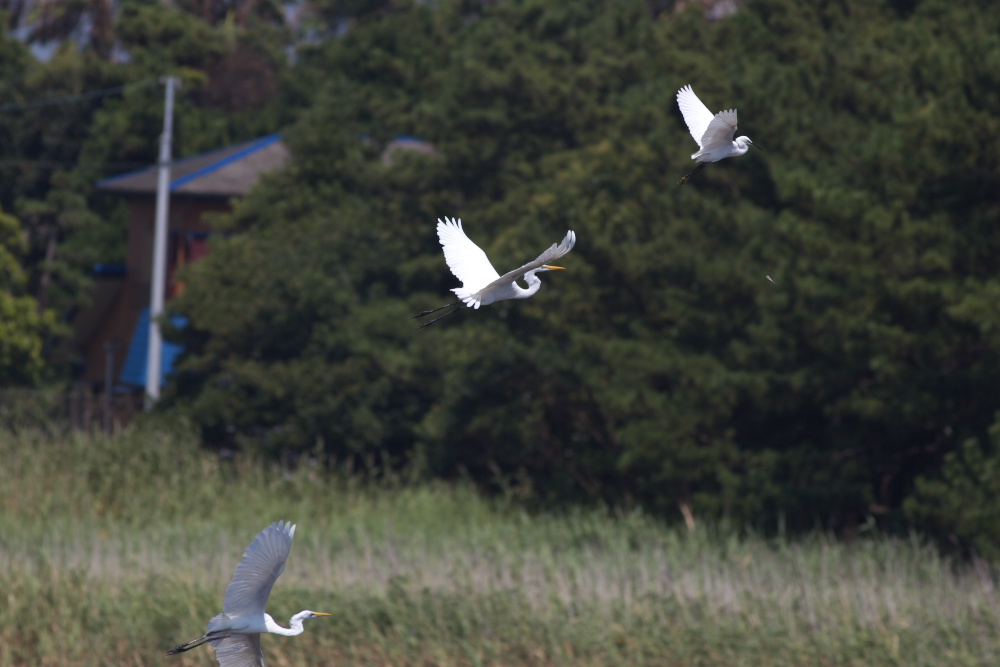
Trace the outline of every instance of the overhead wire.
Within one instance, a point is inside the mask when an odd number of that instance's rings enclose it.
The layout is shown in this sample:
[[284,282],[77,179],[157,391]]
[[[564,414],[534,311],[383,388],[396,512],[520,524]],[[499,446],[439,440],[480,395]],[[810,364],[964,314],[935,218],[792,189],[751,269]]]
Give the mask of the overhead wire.
[[13,102],[0,105],[0,112],[17,111],[32,109],[54,105],[71,103],[85,100],[96,99],[113,95],[121,94],[130,89],[149,86],[156,83],[158,79],[149,79],[140,82],[125,84],[109,88],[77,94],[46,98],[25,102]]
[[104,168],[127,169],[156,166],[155,162],[79,162],[23,159],[12,158],[8,159],[0,158],[0,168],[13,167],[27,167],[61,169],[86,168]]
[[[0,105],[0,112],[20,111],[101,98],[121,94],[130,89],[146,87],[157,83],[158,79],[152,78],[137,82],[76,94],[45,98],[23,102],[13,102]],[[70,169],[79,167],[125,169],[149,166],[148,162],[64,162],[48,160],[38,160],[11,158],[0,158],[0,168],[9,167],[28,167],[58,169]]]

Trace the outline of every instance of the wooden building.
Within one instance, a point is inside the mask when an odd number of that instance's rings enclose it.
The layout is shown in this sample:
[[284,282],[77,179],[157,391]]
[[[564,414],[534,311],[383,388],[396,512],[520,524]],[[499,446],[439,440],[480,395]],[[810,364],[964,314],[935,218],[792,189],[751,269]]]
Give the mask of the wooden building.
[[[78,380],[103,390],[106,376],[113,378],[114,392],[142,392],[145,384],[148,331],[157,179],[157,167],[150,167],[105,179],[97,183],[98,190],[127,199],[129,209],[127,257],[125,266],[95,266],[95,286],[90,307],[78,313],[73,322],[72,351],[83,362]],[[279,135],[271,135],[177,161],[171,167],[167,262],[166,300],[183,287],[172,279],[179,268],[204,256],[212,230],[206,219],[210,214],[230,212],[232,199],[246,194],[264,173],[280,168],[289,160],[289,153]],[[178,349],[168,344],[164,347],[161,378],[167,378]]]

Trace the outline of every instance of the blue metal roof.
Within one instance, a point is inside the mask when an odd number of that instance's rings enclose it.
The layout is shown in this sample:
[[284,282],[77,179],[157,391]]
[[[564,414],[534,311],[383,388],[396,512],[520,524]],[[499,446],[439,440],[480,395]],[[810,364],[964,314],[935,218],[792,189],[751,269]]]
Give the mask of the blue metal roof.
[[[145,308],[140,312],[124,365],[118,381],[123,384],[145,387],[147,375],[147,363],[150,322],[149,309]],[[184,348],[178,344],[164,341],[161,356],[161,387],[165,386],[167,377],[172,373],[175,360]],[[170,319],[173,326],[181,328],[187,325],[187,318],[175,316]]]
[[[170,191],[174,191],[187,183],[217,171],[230,164],[238,161],[264,148],[281,140],[281,134],[273,134],[252,142],[244,148],[228,155],[222,156],[215,162],[176,179],[170,185]],[[218,152],[225,152],[224,149]]]
[[[171,163],[171,174],[170,191],[191,194],[201,194],[206,188],[209,193],[217,191],[224,194],[244,194],[261,173],[280,167],[287,157],[287,150],[280,144],[282,137],[280,133],[274,134],[177,160]],[[152,193],[157,189],[158,168],[154,165],[96,181],[96,188],[108,191],[130,193]],[[252,156],[253,165],[239,164]],[[239,173],[231,172],[234,165]]]

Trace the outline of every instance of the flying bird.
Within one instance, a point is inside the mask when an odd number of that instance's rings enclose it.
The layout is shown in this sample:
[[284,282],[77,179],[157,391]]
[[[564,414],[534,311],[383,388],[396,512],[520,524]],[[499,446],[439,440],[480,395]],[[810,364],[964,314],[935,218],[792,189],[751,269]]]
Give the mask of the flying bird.
[[701,148],[690,157],[699,163],[694,169],[681,178],[678,184],[682,185],[709,163],[716,162],[726,158],[744,155],[751,145],[760,150],[746,135],[733,139],[737,126],[737,111],[732,109],[714,114],[703,104],[693,91],[689,84],[679,90],[677,94],[678,104],[691,135]]
[[[459,300],[434,309],[420,312],[414,318],[422,317],[440,310],[465,303],[468,307],[477,309],[501,300],[530,298],[540,289],[541,282],[536,274],[544,271],[563,270],[561,266],[553,266],[548,263],[564,256],[575,246],[576,234],[571,229],[559,244],[554,244],[533,261],[501,276],[493,267],[484,251],[468,238],[463,229],[461,219],[438,219],[437,231],[447,264],[455,276],[464,284],[460,287],[451,289]],[[440,316],[420,324],[419,328],[425,327],[457,311],[456,308]],[[529,285],[526,289],[516,283],[521,278]]]
[[206,643],[212,644],[220,667],[265,667],[259,634],[266,633],[293,636],[301,634],[304,630],[303,622],[314,618],[330,616],[330,614],[304,610],[291,617],[288,629],[278,625],[265,609],[273,585],[282,572],[291,547],[296,525],[279,520],[260,532],[246,550],[226,590],[222,612],[211,619],[204,636],[168,650],[167,655],[179,654]]

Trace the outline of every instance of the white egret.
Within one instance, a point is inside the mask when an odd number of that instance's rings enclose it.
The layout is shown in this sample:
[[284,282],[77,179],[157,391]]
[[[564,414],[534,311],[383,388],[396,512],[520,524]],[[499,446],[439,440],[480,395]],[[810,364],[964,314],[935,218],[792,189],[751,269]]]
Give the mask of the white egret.
[[279,625],[264,611],[273,585],[282,572],[291,547],[296,525],[279,520],[260,532],[246,550],[226,590],[222,612],[211,619],[204,636],[168,650],[167,655],[182,653],[208,642],[213,646],[217,660],[222,667],[264,667],[264,660],[260,642],[260,633],[266,633],[293,636],[301,634],[304,630],[303,622],[313,618],[330,616],[330,614],[304,610],[291,617],[289,629]]
[[735,156],[740,156],[746,153],[751,145],[760,150],[746,135],[733,139],[737,126],[737,111],[732,109],[714,114],[703,104],[693,91],[689,84],[678,90],[677,99],[679,107],[690,132],[701,149],[690,157],[699,163],[694,169],[681,178],[678,184],[682,185],[709,163]]
[[[571,229],[559,244],[554,244],[533,261],[501,276],[493,267],[484,251],[469,239],[463,230],[461,220],[447,218],[438,220],[437,231],[447,264],[455,276],[463,283],[462,287],[451,289],[460,300],[434,309],[420,312],[414,318],[421,317],[464,302],[468,307],[477,309],[501,300],[530,298],[540,289],[541,282],[536,274],[544,271],[563,270],[564,267],[554,266],[547,264],[565,255],[575,246],[576,234]],[[457,308],[441,316],[423,323],[417,328],[423,328],[455,312]],[[521,287],[516,281],[523,278],[528,285],[527,289]]]

